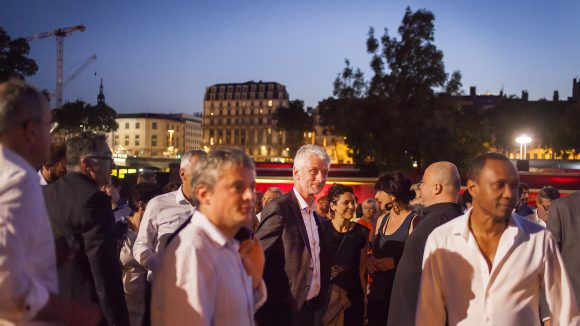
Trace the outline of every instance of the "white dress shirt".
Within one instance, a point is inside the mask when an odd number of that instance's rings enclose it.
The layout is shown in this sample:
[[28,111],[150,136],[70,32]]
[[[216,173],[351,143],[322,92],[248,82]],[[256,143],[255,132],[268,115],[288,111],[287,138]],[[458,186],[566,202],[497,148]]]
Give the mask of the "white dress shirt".
[[483,255],[469,226],[470,209],[467,213],[439,227],[432,232],[427,241],[424,254],[421,285],[416,316],[416,325],[445,325],[447,319],[449,325],[541,325],[539,312],[541,288],[545,288],[546,298],[550,308],[552,325],[579,325],[580,319],[573,291],[556,244],[550,233],[540,226],[529,222],[514,214],[510,219],[508,226],[501,236],[490,272]]
[[310,300],[319,295],[321,285],[320,262],[320,242],[317,224],[313,213],[316,211],[316,201],[313,201],[312,205],[308,205],[304,199],[294,187],[293,189],[294,193],[299,203],[300,210],[305,224],[311,250],[311,267],[313,268],[313,272],[308,293],[307,292],[306,300]]
[[49,218],[39,183],[39,178],[36,171],[24,159],[4,146],[0,145],[0,325],[17,325],[39,324],[30,321],[48,301],[50,293],[57,294],[58,286],[54,241]]
[[196,211],[190,223],[170,242],[163,255],[161,267],[153,284],[152,325],[182,325],[249,326],[254,325],[254,313],[266,300],[266,288],[263,281],[255,292],[252,287],[252,280],[245,270],[239,252],[239,241],[225,236],[202,212]]
[[193,214],[193,207],[183,194],[181,187],[175,191],[154,197],[148,203],[142,219],[137,238],[133,246],[133,255],[141,265],[149,271],[148,278],[151,282],[151,273],[156,271],[158,264],[158,255],[163,249],[168,238],[187,218]]

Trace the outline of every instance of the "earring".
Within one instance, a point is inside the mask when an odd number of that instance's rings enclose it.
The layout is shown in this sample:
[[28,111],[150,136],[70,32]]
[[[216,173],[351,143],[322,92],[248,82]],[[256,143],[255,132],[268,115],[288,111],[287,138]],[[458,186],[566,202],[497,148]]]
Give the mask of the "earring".
[[399,215],[399,214],[401,210],[398,204],[396,203],[394,204],[393,205],[393,210],[395,213],[395,214]]

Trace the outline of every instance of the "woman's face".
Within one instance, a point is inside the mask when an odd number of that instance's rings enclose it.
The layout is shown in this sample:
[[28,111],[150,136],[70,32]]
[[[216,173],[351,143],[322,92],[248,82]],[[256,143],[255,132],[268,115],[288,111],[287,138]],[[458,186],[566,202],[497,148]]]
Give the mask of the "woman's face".
[[380,190],[376,192],[375,198],[378,203],[379,207],[383,212],[387,212],[386,205],[389,204],[394,204],[395,197],[381,190]]
[[330,209],[334,212],[334,216],[337,217],[349,220],[353,218],[355,209],[355,201],[354,196],[351,192],[347,192],[340,195],[336,203],[330,203]]
[[368,220],[373,218],[376,213],[375,207],[373,205],[367,204],[363,204],[362,208],[363,212],[363,218],[367,219]]

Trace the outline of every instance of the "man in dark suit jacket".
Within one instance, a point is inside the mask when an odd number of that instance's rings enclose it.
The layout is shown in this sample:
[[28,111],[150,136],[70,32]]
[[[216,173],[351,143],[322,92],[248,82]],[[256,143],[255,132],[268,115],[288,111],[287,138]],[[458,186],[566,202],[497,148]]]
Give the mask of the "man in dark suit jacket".
[[566,269],[576,296],[576,302],[580,302],[580,259],[577,258],[580,254],[580,241],[577,240],[580,236],[580,190],[568,196],[560,198],[554,201],[548,211],[547,224],[547,228],[552,234],[558,243]]
[[263,277],[268,290],[268,299],[264,306],[256,313],[256,320],[259,325],[320,325],[322,314],[325,309],[330,280],[330,258],[325,244],[321,242],[322,238],[320,225],[315,213],[315,196],[324,188],[331,160],[323,149],[314,145],[305,145],[298,150],[293,167],[294,188],[290,192],[271,202],[262,210],[261,221],[255,234],[260,240],[265,252],[266,263]]
[[103,192],[99,190],[100,186],[109,182],[111,170],[114,166],[111,152],[104,137],[91,133],[83,133],[67,141],[67,174],[43,188],[45,199],[51,220],[61,234],[77,244],[79,248],[71,259],[58,269],[59,283],[59,291],[62,296],[80,301],[99,303],[106,321],[110,325],[129,325],[128,316],[125,301],[118,255],[114,219],[110,198]]
[[388,320],[388,325],[414,325],[422,271],[423,254],[428,237],[435,228],[462,214],[461,210],[457,203],[461,180],[456,166],[448,162],[439,162],[431,164],[425,171],[420,187],[422,203],[425,207],[423,211],[423,217],[420,223],[413,231],[406,241],[402,257],[398,265],[391,296]]

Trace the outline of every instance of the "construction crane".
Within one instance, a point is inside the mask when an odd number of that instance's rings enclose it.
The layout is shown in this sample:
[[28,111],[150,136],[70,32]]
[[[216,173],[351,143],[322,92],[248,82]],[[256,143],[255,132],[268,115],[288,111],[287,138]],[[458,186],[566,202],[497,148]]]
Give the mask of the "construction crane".
[[53,36],[56,37],[57,46],[56,67],[56,108],[61,108],[62,104],[63,92],[62,93],[63,85],[63,65],[64,59],[63,55],[64,43],[64,38],[70,34],[76,31],[84,32],[86,28],[83,24],[75,26],[57,29],[53,31],[49,32],[39,33],[25,38],[28,42]]
[[[96,54],[94,54],[91,56],[78,68],[68,77],[64,80],[62,84],[62,88],[66,87],[66,86],[83,72],[88,66],[94,62],[97,58]],[[54,92],[50,94],[50,98],[54,98],[56,94],[56,89]]]

